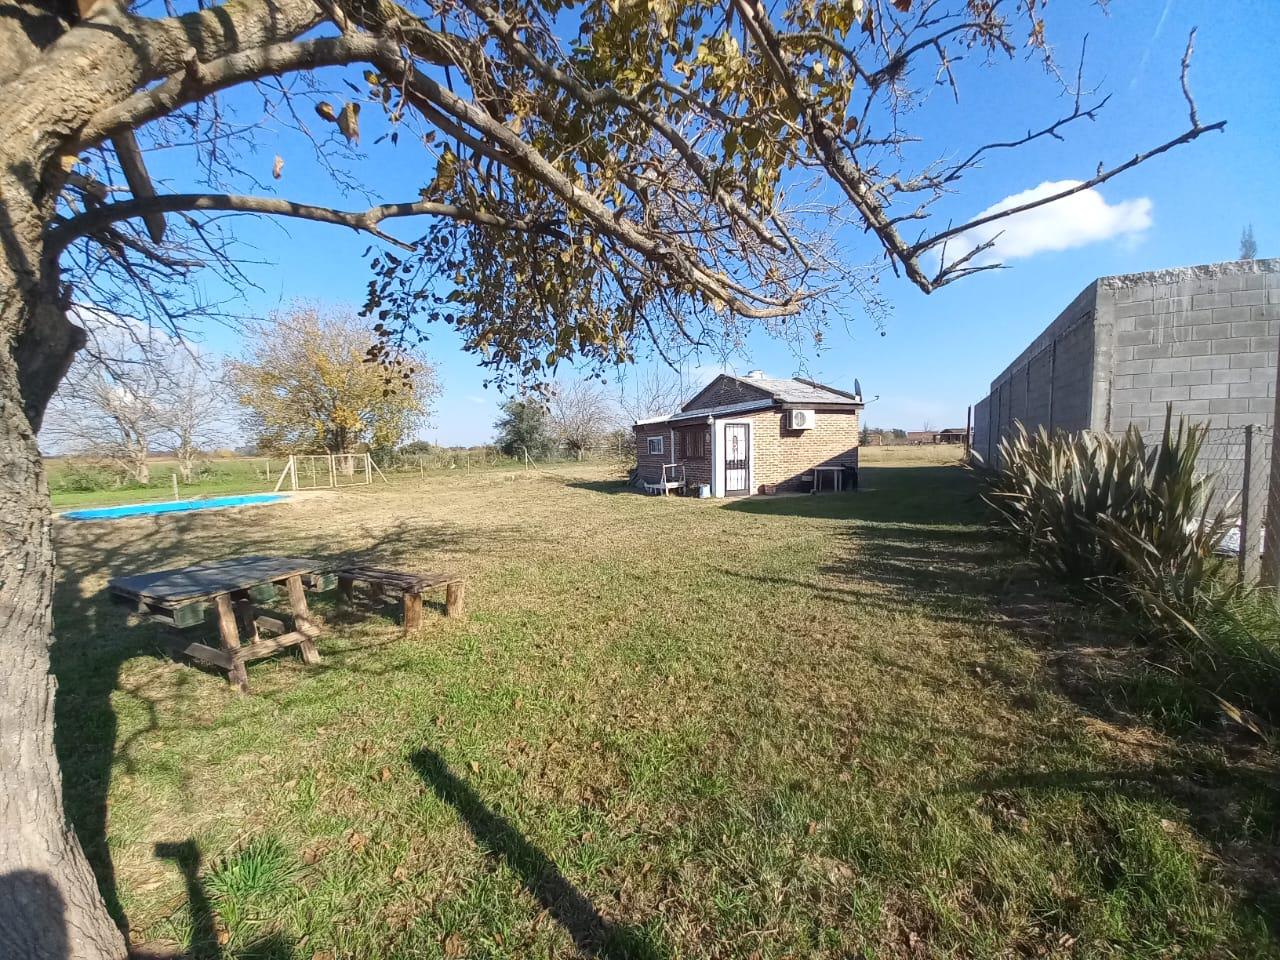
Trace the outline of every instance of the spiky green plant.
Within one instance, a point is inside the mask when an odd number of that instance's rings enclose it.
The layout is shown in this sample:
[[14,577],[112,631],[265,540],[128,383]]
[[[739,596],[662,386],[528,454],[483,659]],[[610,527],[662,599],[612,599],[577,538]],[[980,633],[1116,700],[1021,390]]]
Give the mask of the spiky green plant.
[[1119,437],[1096,433],[1028,432],[1019,424],[999,445],[1000,460],[986,496],[1035,561],[1072,586],[1092,588],[1142,614],[1151,624],[1177,631],[1188,625],[1209,601],[1209,586],[1223,561],[1214,553],[1234,524],[1230,504],[1214,510],[1215,482],[1196,467],[1208,427],[1179,418],[1175,428],[1170,408],[1160,443],[1151,447],[1133,426]]

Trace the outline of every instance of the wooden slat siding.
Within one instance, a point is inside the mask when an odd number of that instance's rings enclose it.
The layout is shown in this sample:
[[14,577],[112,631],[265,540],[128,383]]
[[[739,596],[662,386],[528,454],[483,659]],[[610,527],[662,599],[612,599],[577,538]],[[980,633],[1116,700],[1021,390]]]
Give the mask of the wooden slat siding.
[[353,566],[336,571],[343,599],[348,602],[354,601],[354,584],[363,581],[368,587],[371,601],[376,602],[381,596],[384,588],[400,595],[402,604],[402,627],[407,634],[421,627],[423,611],[422,595],[425,591],[443,586],[446,590],[446,616],[462,616],[464,608],[464,578],[450,573],[432,573],[420,574],[367,566]]
[[445,585],[464,579],[454,574],[440,573],[416,574],[369,567],[350,567],[336,571],[339,581],[363,582],[371,586],[377,585],[394,590],[422,590]]
[[237,627],[241,644],[255,642],[258,638],[258,627],[254,603],[247,592],[239,592],[231,594],[231,599],[236,618]]
[[248,678],[243,663],[234,659],[236,651],[240,648],[240,643],[235,612],[229,595],[224,593],[216,596],[214,600],[222,646],[233,660],[227,668],[229,681],[242,692],[248,693]]
[[233,667],[234,661],[231,655],[227,651],[218,649],[198,642],[185,643],[179,640],[169,645],[175,652],[218,668],[224,671],[228,671]]
[[[233,653],[233,658],[238,664],[271,656],[279,651],[295,645],[304,651],[306,645],[312,641],[306,632],[294,631],[279,636],[260,639],[252,644],[240,647]],[[307,662],[304,653],[303,662]]]
[[178,603],[211,598],[218,594],[285,581],[288,577],[303,574],[315,577],[324,577],[316,571],[324,565],[319,561],[307,558],[255,556],[196,566],[114,578],[109,583],[109,589],[117,594],[172,606]]
[[263,615],[257,615],[255,622],[259,630],[266,630],[272,633],[279,634],[283,634],[287,632],[287,628],[283,621],[276,618]]

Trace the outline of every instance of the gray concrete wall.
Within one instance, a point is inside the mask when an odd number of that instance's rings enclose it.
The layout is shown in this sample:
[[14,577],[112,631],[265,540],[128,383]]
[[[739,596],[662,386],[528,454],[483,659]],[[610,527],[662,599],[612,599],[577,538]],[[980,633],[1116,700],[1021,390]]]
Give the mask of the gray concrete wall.
[[994,465],[999,441],[1011,432],[1015,422],[1020,422],[1031,431],[1043,426],[1047,429],[1079,430],[1089,427],[1094,346],[1094,306],[1097,283],[1085,288],[1033,342],[991,382],[991,393],[982,404],[983,416],[975,408],[973,449],[989,464]]
[[1132,424],[1149,437],[1159,436],[1168,403],[1175,414],[1206,422],[1213,428],[1202,459],[1207,469],[1220,469],[1224,477],[1238,476],[1241,429],[1247,424],[1262,425],[1261,437],[1268,446],[1274,416],[1277,346],[1280,335],[1280,259],[1220,263],[1101,278],[1088,286],[991,384],[991,393],[983,405],[986,417],[976,417],[974,448],[991,464],[997,441],[1019,420],[1028,428],[1122,431]]
[[1094,424],[1116,433],[1134,425],[1149,439],[1159,438],[1170,404],[1174,414],[1208,424],[1211,428],[1199,460],[1203,470],[1217,474],[1222,498],[1239,493],[1243,470],[1243,427],[1259,424],[1260,456],[1269,457],[1274,414],[1278,336],[1280,332],[1280,260],[1254,260],[1105,278],[1100,281],[1099,316],[1107,316],[1112,355],[1109,402],[1105,408],[1106,419]]

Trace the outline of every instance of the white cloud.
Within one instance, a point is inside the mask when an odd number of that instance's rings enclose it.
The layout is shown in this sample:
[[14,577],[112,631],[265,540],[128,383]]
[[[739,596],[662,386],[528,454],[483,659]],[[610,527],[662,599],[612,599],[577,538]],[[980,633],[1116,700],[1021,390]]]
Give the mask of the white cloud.
[[[971,264],[978,265],[1029,257],[1045,251],[1061,251],[1115,238],[1135,239],[1152,225],[1152,201],[1146,196],[1109,204],[1096,189],[1088,189],[1043,206],[966,231],[948,243],[946,257],[950,263],[975,247],[998,236],[993,247],[974,258]],[[1007,197],[978,214],[977,219],[1079,186],[1080,180],[1043,182],[1036,187]]]

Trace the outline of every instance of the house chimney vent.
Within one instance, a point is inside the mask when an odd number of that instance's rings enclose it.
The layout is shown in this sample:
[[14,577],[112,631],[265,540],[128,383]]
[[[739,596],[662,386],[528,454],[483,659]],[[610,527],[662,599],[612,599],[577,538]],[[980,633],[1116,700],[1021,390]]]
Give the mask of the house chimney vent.
[[764,379],[765,375],[764,370],[759,369],[748,371],[747,378],[752,379]]

